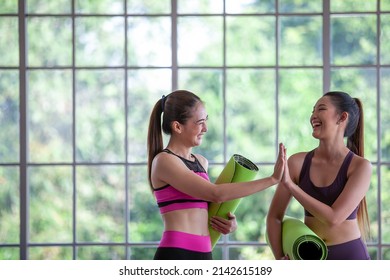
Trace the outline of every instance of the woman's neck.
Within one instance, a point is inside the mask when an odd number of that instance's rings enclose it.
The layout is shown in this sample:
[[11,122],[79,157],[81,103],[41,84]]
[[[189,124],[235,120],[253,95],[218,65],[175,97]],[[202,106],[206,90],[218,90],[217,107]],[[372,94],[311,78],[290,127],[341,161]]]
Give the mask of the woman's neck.
[[336,160],[339,158],[344,158],[349,151],[349,149],[345,146],[344,142],[336,144],[335,143],[331,144],[327,144],[326,142],[320,141],[320,142],[319,146],[315,149],[315,155],[320,158],[331,161],[332,160]]
[[192,149],[181,145],[176,145],[172,143],[168,143],[167,147],[165,147],[175,154],[183,158],[190,160],[192,159]]

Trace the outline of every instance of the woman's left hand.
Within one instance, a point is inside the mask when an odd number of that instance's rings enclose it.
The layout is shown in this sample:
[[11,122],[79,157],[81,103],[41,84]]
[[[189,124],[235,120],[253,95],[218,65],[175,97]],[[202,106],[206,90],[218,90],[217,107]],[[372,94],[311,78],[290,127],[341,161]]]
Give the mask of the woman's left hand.
[[228,215],[228,219],[225,219],[221,217],[215,216],[211,218],[210,219],[210,223],[212,228],[217,231],[223,234],[228,234],[235,231],[237,228],[237,223],[235,215],[233,213],[229,212]]
[[[290,191],[290,189],[293,184],[293,183],[290,176],[288,162],[287,160],[285,163],[284,171],[281,182],[280,182],[284,187],[286,189],[289,191]],[[285,150],[285,155],[286,153],[286,148]]]

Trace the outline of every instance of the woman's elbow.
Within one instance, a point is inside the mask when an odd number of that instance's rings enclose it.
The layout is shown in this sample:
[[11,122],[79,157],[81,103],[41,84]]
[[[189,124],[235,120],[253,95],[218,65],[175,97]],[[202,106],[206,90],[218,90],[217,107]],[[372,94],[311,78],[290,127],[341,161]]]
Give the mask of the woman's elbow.
[[218,187],[214,187],[216,188],[213,188],[210,194],[209,201],[212,202],[217,203],[221,203],[227,201],[226,195],[225,192],[223,192],[222,188]]
[[239,199],[243,197],[242,195],[236,194],[231,193],[227,188],[221,186],[217,186],[214,190],[214,200],[218,203],[220,203],[228,201],[235,199]]
[[337,226],[344,222],[346,219],[341,217],[337,217],[335,214],[334,216],[332,216],[325,220],[325,221],[329,227]]
[[266,218],[266,221],[267,227],[273,227],[271,226],[276,225],[280,226],[282,224],[283,220],[283,216],[278,215],[274,215],[271,213],[269,213]]
[[276,203],[275,205],[275,201],[273,201],[270,206],[269,209],[266,219],[267,223],[274,223],[281,224],[284,218],[285,213]]
[[330,213],[330,214],[323,217],[322,222],[326,224],[328,227],[332,227],[337,226],[343,223],[346,219],[346,217],[337,214],[333,212],[334,213]]

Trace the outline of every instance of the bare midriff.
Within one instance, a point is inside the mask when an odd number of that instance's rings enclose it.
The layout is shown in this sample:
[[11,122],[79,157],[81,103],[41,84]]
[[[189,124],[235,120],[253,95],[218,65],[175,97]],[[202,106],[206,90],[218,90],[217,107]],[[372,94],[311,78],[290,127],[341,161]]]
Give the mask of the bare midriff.
[[197,235],[205,236],[209,235],[208,224],[208,211],[205,209],[196,208],[187,209],[177,210],[171,212],[165,213],[162,216],[166,232],[167,231],[177,231],[189,233]]
[[357,219],[346,220],[340,224],[332,226],[325,224],[314,217],[306,216],[305,219],[305,224],[315,233],[328,245],[334,245],[344,243],[356,239],[360,238],[361,235],[358,224]]

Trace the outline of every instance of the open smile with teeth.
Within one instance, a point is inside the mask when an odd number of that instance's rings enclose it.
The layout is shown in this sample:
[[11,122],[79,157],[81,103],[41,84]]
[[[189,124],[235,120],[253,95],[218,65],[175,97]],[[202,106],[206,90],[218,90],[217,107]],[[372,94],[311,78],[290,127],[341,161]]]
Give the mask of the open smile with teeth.
[[315,128],[320,127],[322,123],[317,121],[313,121],[312,123],[312,127]]

